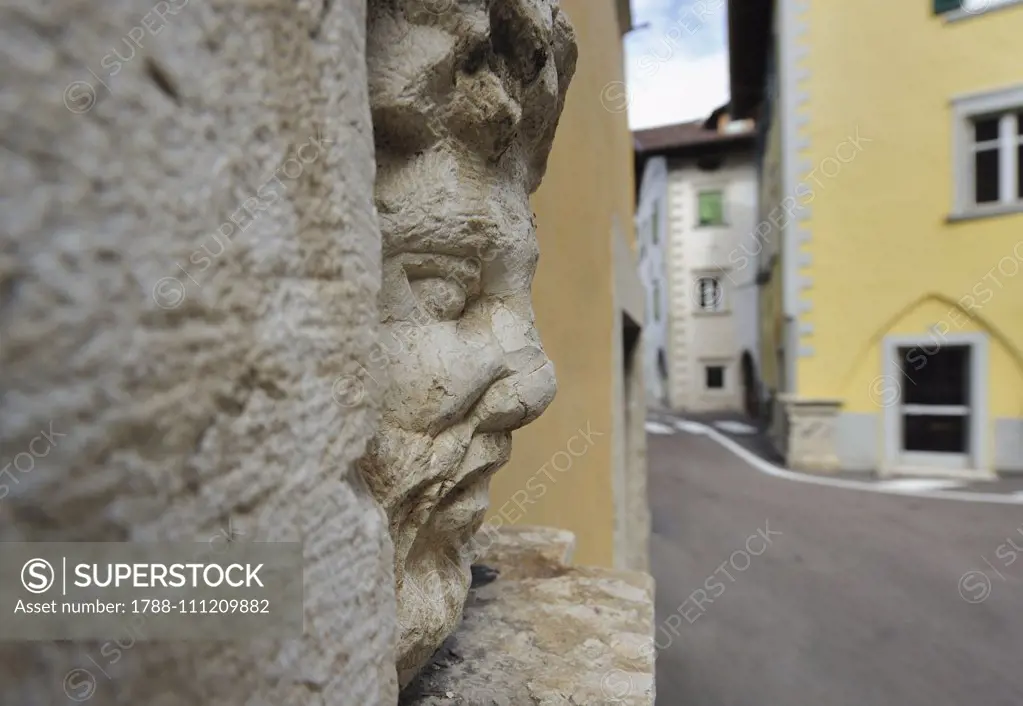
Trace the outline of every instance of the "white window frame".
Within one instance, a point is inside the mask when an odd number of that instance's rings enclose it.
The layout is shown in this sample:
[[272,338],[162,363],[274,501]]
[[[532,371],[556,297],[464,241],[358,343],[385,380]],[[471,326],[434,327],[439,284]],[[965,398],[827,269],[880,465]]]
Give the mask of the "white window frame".
[[[694,274],[694,280],[693,297],[694,309],[697,314],[720,314],[728,312],[723,273],[713,272],[700,272]],[[718,294],[716,305],[712,308],[706,308],[701,303],[701,291],[700,282],[705,279],[716,281]]]
[[[1019,113],[1023,113],[1023,84],[995,91],[961,96],[952,100],[953,123],[953,178],[954,184],[952,220],[991,216],[1023,212],[1023,198],[1019,194],[1018,173],[1018,146],[1023,143],[1017,123]],[[975,149],[973,120],[977,118],[1001,114],[999,125],[999,181],[1000,197],[998,202],[979,204],[975,203]]]

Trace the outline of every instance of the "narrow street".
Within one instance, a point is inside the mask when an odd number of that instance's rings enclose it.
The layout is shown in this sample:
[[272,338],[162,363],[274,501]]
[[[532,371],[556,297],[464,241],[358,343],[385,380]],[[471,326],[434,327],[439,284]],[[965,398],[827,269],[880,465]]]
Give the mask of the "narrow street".
[[1023,506],[914,497],[814,485],[765,475],[707,436],[681,432],[649,436],[649,490],[652,514],[652,570],[657,582],[657,705],[666,706],[1018,706],[1023,703],[1023,559]]

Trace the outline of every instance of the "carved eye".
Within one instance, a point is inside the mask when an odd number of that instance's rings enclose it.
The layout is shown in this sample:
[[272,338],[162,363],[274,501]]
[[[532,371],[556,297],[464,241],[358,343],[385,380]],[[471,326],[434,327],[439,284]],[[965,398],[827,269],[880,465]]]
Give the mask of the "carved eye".
[[463,314],[467,301],[467,295],[465,289],[456,281],[452,278],[429,277],[411,281],[410,286],[419,307],[435,319],[442,321],[448,321],[457,320]]

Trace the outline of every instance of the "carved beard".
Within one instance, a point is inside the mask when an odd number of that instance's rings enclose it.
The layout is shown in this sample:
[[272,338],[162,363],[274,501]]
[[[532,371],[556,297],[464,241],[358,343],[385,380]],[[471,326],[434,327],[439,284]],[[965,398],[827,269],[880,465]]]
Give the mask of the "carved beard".
[[399,628],[397,665],[402,686],[421,669],[460,620],[471,581],[470,566],[477,556],[473,538],[483,522],[490,478],[507,460],[510,449],[510,434],[476,434],[476,422],[465,419],[434,437],[384,423],[360,464],[364,477],[388,516],[391,537],[395,546],[395,578]]

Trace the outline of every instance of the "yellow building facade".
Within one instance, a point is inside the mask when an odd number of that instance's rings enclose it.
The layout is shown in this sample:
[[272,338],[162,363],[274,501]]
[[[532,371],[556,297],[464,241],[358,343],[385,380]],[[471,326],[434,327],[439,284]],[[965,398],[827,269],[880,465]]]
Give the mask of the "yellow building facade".
[[803,0],[764,0],[730,18],[733,112],[763,115],[760,221],[772,224],[756,242],[760,266],[762,381],[765,396],[772,400],[772,433],[791,465],[809,470],[993,477],[994,472],[1023,472],[1023,67],[1017,43],[1023,35],[1023,4],[1017,0],[820,3]]
[[649,527],[647,506],[643,391],[639,333],[643,318],[643,295],[635,261],[633,153],[627,118],[628,96],[625,90],[622,36],[630,27],[631,17],[627,0],[562,0],[561,5],[576,29],[579,59],[542,185],[533,199],[541,257],[533,286],[534,308],[543,344],[555,366],[559,389],[552,404],[538,420],[514,434],[512,460],[493,479],[488,523],[507,525],[544,525],[568,529],[576,535],[576,563],[646,570]]

